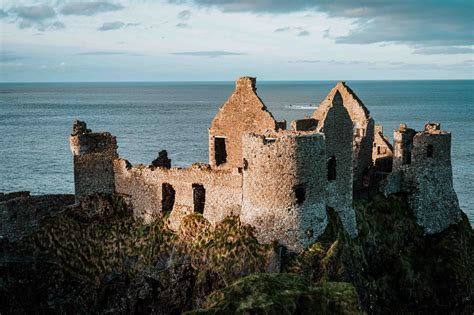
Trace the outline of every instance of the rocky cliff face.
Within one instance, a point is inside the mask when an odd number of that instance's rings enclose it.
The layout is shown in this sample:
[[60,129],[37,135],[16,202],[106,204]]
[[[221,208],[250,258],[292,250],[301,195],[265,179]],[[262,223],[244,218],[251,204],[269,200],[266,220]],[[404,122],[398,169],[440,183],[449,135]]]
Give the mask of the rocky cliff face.
[[0,313],[60,313],[177,314],[188,311],[197,314],[257,313],[264,314],[283,312],[298,314],[330,313],[351,314],[362,312],[373,314],[398,313],[472,313],[474,300],[474,234],[465,215],[460,222],[437,234],[427,235],[418,225],[405,195],[400,194],[387,198],[380,195],[355,205],[359,234],[356,238],[348,237],[335,210],[328,209],[329,222],[323,235],[301,254],[290,254],[277,244],[259,244],[251,227],[243,224],[234,216],[213,227],[200,215],[191,215],[185,218],[179,231],[174,233],[166,225],[166,218],[147,225],[132,219],[131,211],[119,197],[107,195],[98,195],[83,200],[81,204],[72,205],[68,197],[58,209],[58,197],[48,205],[43,197],[18,196],[8,201],[0,201],[1,218],[11,218],[18,214],[18,205],[28,205],[27,213],[42,213],[31,221],[34,228],[23,229],[18,239],[10,226],[19,223],[13,219],[2,221],[0,268]]

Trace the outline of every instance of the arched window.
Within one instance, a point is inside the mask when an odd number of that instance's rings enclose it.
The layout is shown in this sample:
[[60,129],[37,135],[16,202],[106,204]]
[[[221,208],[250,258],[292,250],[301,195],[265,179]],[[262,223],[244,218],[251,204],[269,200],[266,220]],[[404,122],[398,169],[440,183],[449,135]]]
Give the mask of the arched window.
[[427,150],[426,153],[428,158],[429,158],[433,157],[434,149],[432,144],[428,144],[427,146]]
[[327,177],[329,181],[337,179],[336,178],[336,157],[334,156],[332,156],[328,159],[327,164]]

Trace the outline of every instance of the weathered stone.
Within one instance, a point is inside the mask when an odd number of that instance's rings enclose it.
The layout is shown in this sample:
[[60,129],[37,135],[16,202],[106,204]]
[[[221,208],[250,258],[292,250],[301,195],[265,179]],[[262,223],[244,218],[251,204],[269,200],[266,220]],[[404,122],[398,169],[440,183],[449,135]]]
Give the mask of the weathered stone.
[[373,146],[372,157],[373,162],[375,169],[379,172],[387,173],[391,172],[393,161],[393,147],[386,136],[384,136],[383,131],[383,127],[380,125],[375,125],[375,130]]
[[314,119],[321,120],[332,105],[336,92],[339,92],[342,98],[343,104],[347,111],[353,124],[353,139],[352,143],[353,149],[353,174],[354,182],[353,189],[357,190],[364,187],[363,183],[366,170],[372,166],[372,150],[374,138],[374,122],[369,111],[353,91],[343,82],[338,82],[321,103],[312,116]]
[[[277,123],[262,101],[256,93],[256,78],[244,77],[238,80],[236,84],[236,89],[219,111],[213,120],[209,132],[209,162],[212,167],[218,166],[222,168],[227,168],[242,167],[242,138],[245,133],[253,132],[256,133],[263,133],[268,130],[277,131]],[[224,159],[223,152],[226,152]]]
[[151,166],[133,165],[118,157],[116,139],[111,134],[90,132],[85,123],[76,120],[70,140],[74,161],[76,199],[80,200],[96,193],[115,193],[121,196],[133,210],[135,217],[149,222],[166,215],[169,227],[177,231],[184,217],[193,213],[201,213],[214,227],[228,216],[240,216],[241,221],[255,226],[259,241],[266,243],[277,241],[294,251],[300,251],[319,237],[327,224],[326,208],[332,208],[337,212],[346,231],[353,237],[357,235],[356,221],[353,206],[353,191],[360,193],[364,187],[377,190],[380,180],[391,174],[384,184],[386,194],[407,193],[419,223],[429,233],[436,233],[459,220],[457,200],[452,184],[450,153],[450,134],[441,130],[438,123],[427,123],[424,132],[418,133],[402,124],[394,136],[394,150],[383,133],[381,126],[374,127],[374,122],[365,106],[350,88],[343,82],[338,83],[311,117],[293,121],[291,130],[286,130],[284,124],[275,120],[256,93],[255,78],[243,77],[237,81],[235,90],[216,115],[209,130],[209,164],[195,163],[187,168],[172,168],[166,151],[161,151]]
[[152,165],[156,167],[171,168],[171,159],[168,158],[168,154],[166,150],[163,150],[159,152],[158,157],[154,160],[152,161]]
[[451,151],[451,133],[439,129],[441,124],[433,123],[427,123],[423,132],[417,132],[404,126],[394,132],[395,143],[393,173],[389,176],[383,191],[388,195],[401,192],[409,193],[409,202],[417,219],[417,223],[424,228],[425,233],[430,234],[438,233],[461,220],[461,212],[456,194],[454,190],[452,180]]
[[327,174],[326,195],[327,205],[337,211],[340,216],[344,226],[351,236],[357,235],[355,215],[352,205],[353,191],[353,173],[352,152],[353,130],[353,124],[349,114],[343,103],[342,96],[337,90],[332,99],[332,104],[322,116],[318,126],[318,131],[324,133],[326,141],[326,151],[327,169],[326,173],[322,172],[323,176]]

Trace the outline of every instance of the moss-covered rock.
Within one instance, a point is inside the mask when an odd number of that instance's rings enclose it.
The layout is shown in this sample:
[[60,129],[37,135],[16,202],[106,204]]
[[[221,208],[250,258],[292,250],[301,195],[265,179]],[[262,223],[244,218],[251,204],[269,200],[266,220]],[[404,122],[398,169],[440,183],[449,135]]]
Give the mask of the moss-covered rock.
[[328,282],[319,287],[314,287],[302,276],[298,274],[282,273],[278,274],[254,274],[240,279],[233,284],[221,290],[213,292],[207,299],[206,308],[189,312],[186,314],[304,314],[360,314],[360,306],[357,292],[351,284],[339,282],[339,283]]
[[132,314],[145,313],[174,314],[201,308],[195,313],[224,313],[235,312],[260,314],[333,312],[346,313],[359,312],[359,299],[363,311],[372,314],[399,313],[473,313],[474,295],[474,234],[466,218],[437,235],[424,235],[403,195],[387,198],[381,195],[355,203],[359,233],[354,239],[347,235],[335,210],[328,209],[329,224],[319,239],[300,254],[286,253],[276,244],[258,244],[252,227],[242,224],[238,217],[229,217],[213,228],[199,213],[185,217],[178,233],[173,233],[161,218],[148,225],[134,220],[130,210],[120,197],[97,195],[77,206],[67,206],[35,221],[36,228],[14,243],[0,238],[0,313],[40,312],[45,313],[103,313]]

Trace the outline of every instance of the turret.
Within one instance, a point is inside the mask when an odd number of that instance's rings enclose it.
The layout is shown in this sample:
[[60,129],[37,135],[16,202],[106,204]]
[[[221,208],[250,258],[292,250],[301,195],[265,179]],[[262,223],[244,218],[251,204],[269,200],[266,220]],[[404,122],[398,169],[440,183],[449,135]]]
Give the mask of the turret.
[[384,187],[385,194],[404,193],[409,195],[408,200],[419,225],[423,228],[426,234],[432,234],[441,232],[451,224],[461,221],[461,212],[456,194],[453,187],[452,172],[450,152],[451,148],[451,133],[441,130],[439,123],[427,123],[423,131],[417,132],[402,125],[400,129],[395,131],[394,169],[388,178]]
[[113,160],[118,158],[117,149],[116,138],[107,132],[98,133],[94,133],[87,129],[86,123],[81,121],[75,121],[73,127],[73,131],[70,137],[70,147],[73,154],[74,164],[74,177],[76,201],[84,197],[97,193],[105,193],[109,194],[114,192],[114,181]]
[[415,129],[408,128],[406,124],[400,124],[400,128],[394,131],[394,141],[393,164],[392,168],[394,171],[398,169],[403,165],[411,164],[411,155],[413,144],[413,139],[416,133]]
[[300,250],[317,239],[323,232],[327,224],[325,198],[326,176],[326,161],[324,135],[317,133],[282,132],[272,135],[264,135],[249,134],[245,135],[243,141],[243,202],[241,214],[241,221],[253,225],[256,229],[259,240],[266,243],[276,240],[285,245],[291,250],[296,251]]

